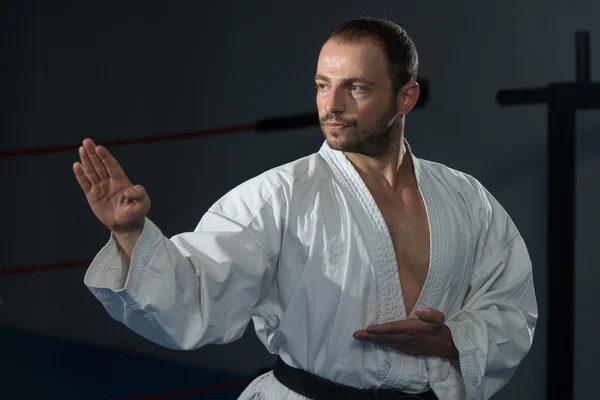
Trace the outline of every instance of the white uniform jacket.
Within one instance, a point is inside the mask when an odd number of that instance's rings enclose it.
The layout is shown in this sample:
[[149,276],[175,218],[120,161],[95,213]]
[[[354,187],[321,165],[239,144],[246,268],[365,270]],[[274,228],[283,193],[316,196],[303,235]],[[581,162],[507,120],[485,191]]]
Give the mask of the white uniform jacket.
[[[532,266],[523,238],[503,208],[475,178],[440,164],[416,158],[409,150],[429,220],[431,245],[430,268],[416,307],[430,307],[443,311],[461,357],[457,359],[408,355],[394,349],[353,339],[353,332],[374,324],[406,319],[406,315],[394,249],[386,224],[369,190],[345,155],[324,143],[319,152],[266,172],[236,187],[213,205],[202,218],[195,230],[168,238],[148,218],[128,268],[119,254],[113,235],[96,256],[83,281],[113,317],[147,339],[172,349],[193,349],[209,344],[223,344],[239,339],[252,319],[257,335],[271,353],[280,355],[286,363],[337,383],[363,388],[392,388],[413,393],[432,388],[441,400],[487,399],[506,384],[530,348],[538,313],[532,278]],[[305,399],[281,385],[270,372],[252,381],[240,399]]]

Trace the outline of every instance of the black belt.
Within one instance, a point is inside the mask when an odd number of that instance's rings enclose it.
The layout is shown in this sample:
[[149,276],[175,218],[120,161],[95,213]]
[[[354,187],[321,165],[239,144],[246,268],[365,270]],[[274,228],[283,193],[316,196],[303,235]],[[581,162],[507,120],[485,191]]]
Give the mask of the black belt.
[[410,394],[388,389],[381,389],[365,390],[339,384],[319,377],[302,370],[291,367],[286,364],[278,356],[274,371],[274,376],[284,385],[295,392],[314,400],[379,400],[396,400],[400,399],[405,400],[439,400],[432,390],[419,394]]

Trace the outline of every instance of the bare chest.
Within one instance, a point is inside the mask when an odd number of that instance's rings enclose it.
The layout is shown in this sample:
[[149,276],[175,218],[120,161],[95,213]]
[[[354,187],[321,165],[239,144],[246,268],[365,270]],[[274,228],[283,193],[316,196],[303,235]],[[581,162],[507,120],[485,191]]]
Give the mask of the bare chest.
[[388,228],[395,252],[403,298],[407,314],[410,315],[422,291],[428,273],[430,260],[430,241],[429,224],[424,203],[418,188],[404,189],[400,195],[392,197],[385,195],[381,195],[375,192],[374,197]]

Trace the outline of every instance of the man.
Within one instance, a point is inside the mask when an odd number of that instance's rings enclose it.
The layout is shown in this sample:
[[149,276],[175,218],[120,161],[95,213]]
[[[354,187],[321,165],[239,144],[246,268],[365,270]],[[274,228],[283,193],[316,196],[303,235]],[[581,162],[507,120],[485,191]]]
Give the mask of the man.
[[323,44],[316,71],[316,101],[326,141],[319,152],[261,174],[230,191],[207,211],[194,231],[166,238],[147,216],[151,201],[142,186],[132,184],[108,150],[87,138],[80,149],[81,163],[74,164],[74,172],[96,216],[111,230],[110,240],[94,259],[84,282],[112,316],[149,340],[173,349],[193,349],[212,343],[227,343],[240,338],[252,318],[257,335],[269,351],[279,356],[276,369],[252,381],[240,399],[356,399],[419,394],[424,399],[488,399],[507,383],[531,346],[537,314],[530,259],[522,237],[504,209],[475,178],[445,166],[415,157],[404,137],[404,119],[418,101],[417,54],[413,42],[402,28],[386,20],[362,18],[339,24]]

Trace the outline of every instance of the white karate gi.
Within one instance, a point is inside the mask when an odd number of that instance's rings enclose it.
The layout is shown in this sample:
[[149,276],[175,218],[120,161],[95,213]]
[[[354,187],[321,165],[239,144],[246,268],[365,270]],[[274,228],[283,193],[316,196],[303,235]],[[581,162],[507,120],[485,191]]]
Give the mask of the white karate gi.
[[[279,355],[289,365],[342,384],[363,388],[391,388],[414,393],[432,389],[441,400],[487,399],[506,384],[530,348],[538,313],[532,278],[532,269],[525,243],[504,209],[475,178],[440,164],[419,159],[409,150],[429,220],[431,240],[430,269],[416,307],[431,307],[445,313],[460,359],[407,355],[395,349],[353,339],[353,333],[370,325],[407,319],[393,246],[386,224],[367,187],[345,155],[324,143],[319,152],[266,172],[238,186],[213,205],[203,217],[194,232],[179,234],[169,239],[147,218],[129,268],[120,257],[113,236],[96,256],[83,281],[111,315],[142,336],[158,344],[175,349],[194,349],[211,343],[222,344],[239,339],[252,318],[257,335],[271,353]],[[239,399],[305,399],[277,382],[270,371],[252,382]]]

